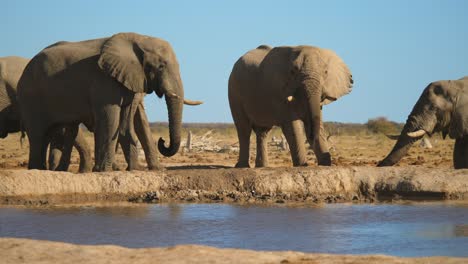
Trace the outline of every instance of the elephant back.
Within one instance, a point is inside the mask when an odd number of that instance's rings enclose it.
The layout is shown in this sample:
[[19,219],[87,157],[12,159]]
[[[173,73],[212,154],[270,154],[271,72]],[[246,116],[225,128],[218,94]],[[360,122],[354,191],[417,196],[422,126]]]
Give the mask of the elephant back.
[[8,57],[4,57],[0,58],[0,111],[7,107],[12,103],[16,102],[16,90],[18,81],[21,75],[29,60],[25,58],[13,56]]
[[324,105],[328,104],[349,93],[352,91],[353,81],[351,72],[347,65],[343,61],[336,53],[330,50],[326,49],[320,49],[319,56],[323,64],[324,69],[323,88],[323,99],[322,104]]

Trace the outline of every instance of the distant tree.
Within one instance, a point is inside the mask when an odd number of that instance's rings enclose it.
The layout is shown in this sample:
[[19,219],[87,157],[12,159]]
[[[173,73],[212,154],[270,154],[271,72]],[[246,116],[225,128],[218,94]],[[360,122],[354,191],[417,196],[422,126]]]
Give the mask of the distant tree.
[[385,117],[376,117],[378,118],[369,119],[367,123],[366,124],[368,130],[373,133],[394,134],[399,133],[402,127],[402,125],[392,121],[390,121]]

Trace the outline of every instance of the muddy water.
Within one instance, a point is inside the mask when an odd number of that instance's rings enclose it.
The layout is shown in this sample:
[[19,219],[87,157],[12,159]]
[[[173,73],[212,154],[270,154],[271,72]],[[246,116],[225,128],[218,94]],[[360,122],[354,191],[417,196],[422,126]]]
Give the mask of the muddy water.
[[293,250],[298,251],[349,254],[384,254],[400,256],[468,256],[468,204],[452,203],[418,203],[416,204],[396,204],[360,205],[336,204],[313,207],[281,207],[243,206],[220,204],[201,204],[89,206],[42,208],[0,208],[0,236],[5,237],[30,238],[85,244],[115,244],[132,248],[147,247],[161,247],[182,244],[200,244],[219,247],[242,248],[260,250]]

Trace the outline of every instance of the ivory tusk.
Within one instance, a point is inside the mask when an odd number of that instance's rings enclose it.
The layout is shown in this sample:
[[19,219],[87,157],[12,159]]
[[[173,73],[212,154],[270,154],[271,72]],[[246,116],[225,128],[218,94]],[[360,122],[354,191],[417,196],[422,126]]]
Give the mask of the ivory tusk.
[[288,96],[287,99],[288,102],[292,102],[294,99],[294,97],[292,96]]
[[416,132],[411,132],[407,133],[408,136],[412,138],[417,138],[422,136],[426,134],[426,131],[421,129],[422,130],[414,131]]
[[184,104],[186,105],[190,105],[194,106],[195,105],[199,105],[203,103],[202,101],[193,101],[188,99],[184,99]]
[[399,135],[387,135],[386,133],[386,137],[392,140],[397,140],[399,137]]
[[180,98],[177,94],[173,93],[166,93],[166,95],[172,98],[178,99],[179,98]]
[[[184,104],[187,105],[199,105],[203,103],[202,101],[193,101],[188,99],[184,99]],[[175,99],[180,99],[180,96],[174,93],[166,93],[167,96]]]

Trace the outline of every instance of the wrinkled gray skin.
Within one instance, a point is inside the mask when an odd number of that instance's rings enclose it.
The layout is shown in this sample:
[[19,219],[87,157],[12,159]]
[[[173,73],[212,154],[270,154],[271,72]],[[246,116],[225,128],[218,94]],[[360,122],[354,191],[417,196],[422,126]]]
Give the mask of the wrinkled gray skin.
[[407,119],[406,123],[394,147],[387,157],[378,164],[378,166],[391,166],[397,163],[407,152],[413,143],[425,135],[420,135],[416,137],[410,137],[407,133],[424,130],[422,132],[430,135],[441,131],[444,137],[448,134],[451,138],[456,140],[453,155],[454,169],[468,168],[468,76],[458,80],[445,80],[433,82],[426,87]]
[[229,100],[231,111],[237,130],[240,147],[239,159],[235,167],[249,167],[249,155],[250,135],[252,130],[256,133],[257,143],[256,167],[263,167],[268,166],[266,139],[268,133],[273,126],[280,126],[290,146],[292,160],[294,166],[307,166],[305,143],[306,137],[315,152],[319,165],[331,165],[331,159],[326,140],[321,114],[321,107],[350,92],[352,85],[352,77],[348,68],[338,56],[332,51],[309,46],[283,47],[273,48],[263,45],[246,53],[235,63],[229,79]]
[[10,133],[20,132],[20,121],[19,110],[16,98],[16,94],[17,84],[20,77],[29,60],[25,58],[12,56],[8,57],[1,57],[0,60],[0,138],[5,138]]
[[[15,133],[20,131],[20,118],[19,109],[16,97],[17,93],[17,84],[24,69],[29,61],[28,59],[14,56],[2,57],[0,59],[0,137],[4,138],[10,133]],[[48,137],[51,143],[49,159],[49,168],[53,170],[59,167],[59,163],[61,156],[61,152],[63,147],[64,131],[60,130],[56,130],[53,134],[49,134]],[[84,172],[90,170],[91,162],[91,152],[82,134],[80,132],[72,143],[77,149],[80,156],[80,172]]]
[[[133,33],[120,33],[108,38],[97,39],[78,42],[59,42],[46,48],[34,57],[27,66],[18,84],[18,99],[20,106],[22,119],[30,142],[29,169],[45,169],[47,140],[46,136],[49,130],[55,126],[63,126],[72,128],[71,136],[75,134],[79,123],[84,123],[87,127],[94,126],[95,150],[95,171],[112,171],[117,140],[118,136],[129,146],[123,148],[125,156],[130,158],[129,169],[137,167],[135,154],[137,153],[134,120],[135,114],[145,93],[155,92],[159,97],[165,96],[169,115],[170,145],[166,147],[161,137],[158,143],[159,151],[166,156],[172,156],[178,151],[180,144],[181,123],[184,94],[179,72],[179,66],[170,44],[164,40]],[[143,118],[136,117],[143,123]]]

